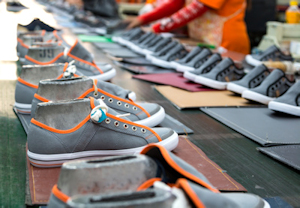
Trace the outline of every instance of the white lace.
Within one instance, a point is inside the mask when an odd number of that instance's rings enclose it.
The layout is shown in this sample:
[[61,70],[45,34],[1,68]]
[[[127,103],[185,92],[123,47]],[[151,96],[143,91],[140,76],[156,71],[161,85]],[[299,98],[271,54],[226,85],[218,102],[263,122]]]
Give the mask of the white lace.
[[[100,104],[96,106],[96,107],[92,109],[90,116],[92,121],[96,123],[100,123],[106,118],[106,114],[108,111],[108,106],[100,99],[98,99],[99,103]],[[104,116],[103,114],[104,112]],[[99,110],[100,109],[102,110]]]
[[71,75],[73,76],[76,72],[76,66],[72,64],[76,63],[75,62],[74,60],[70,62],[69,62],[68,66],[66,70],[63,74],[64,77],[67,78],[65,77],[70,77]]

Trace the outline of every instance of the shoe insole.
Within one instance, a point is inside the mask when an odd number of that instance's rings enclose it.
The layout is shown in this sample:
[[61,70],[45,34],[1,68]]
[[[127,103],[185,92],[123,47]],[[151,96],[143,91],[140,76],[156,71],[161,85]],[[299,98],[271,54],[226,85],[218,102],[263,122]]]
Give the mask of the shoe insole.
[[230,107],[226,108],[201,108],[201,110],[215,119],[226,125],[236,131],[253,140],[257,142],[263,146],[268,146],[290,144],[300,144],[300,118],[298,117],[277,113],[271,110],[266,107],[243,107],[239,108],[235,107]]

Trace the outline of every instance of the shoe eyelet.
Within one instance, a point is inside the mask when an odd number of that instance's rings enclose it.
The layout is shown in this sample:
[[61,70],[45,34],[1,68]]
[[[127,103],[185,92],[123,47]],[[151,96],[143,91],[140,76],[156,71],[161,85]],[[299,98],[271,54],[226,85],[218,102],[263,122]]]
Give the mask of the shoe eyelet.
[[110,98],[107,100],[111,103],[114,101],[112,100],[114,99]]
[[96,96],[98,96],[98,92],[94,92],[94,96],[98,97]]
[[105,100],[105,96],[103,95],[102,94],[100,98],[103,100]]
[[132,125],[132,130],[135,131],[137,130],[137,127],[133,126]]
[[108,125],[110,122],[111,122],[109,118],[106,118],[105,121]]
[[129,108],[129,104],[125,103],[127,104],[123,105],[127,108]]
[[128,129],[128,125],[126,124],[123,125],[124,129]]
[[117,104],[119,106],[121,106],[122,105],[121,101],[118,101]]
[[135,106],[133,106],[133,110],[137,110],[137,107]]
[[114,124],[117,128],[119,126],[119,122],[117,121],[115,121]]
[[142,133],[146,133],[146,131],[143,127],[141,130]]

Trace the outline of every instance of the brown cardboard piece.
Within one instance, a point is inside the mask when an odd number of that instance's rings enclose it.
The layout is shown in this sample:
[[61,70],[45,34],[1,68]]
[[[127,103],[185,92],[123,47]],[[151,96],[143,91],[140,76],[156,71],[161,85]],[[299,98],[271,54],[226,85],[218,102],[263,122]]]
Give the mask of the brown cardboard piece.
[[236,95],[229,91],[210,91],[194,92],[190,92],[170,86],[155,86],[155,89],[179,109],[192,108],[206,107],[210,107],[245,106],[257,106],[261,104],[250,102],[240,96]]
[[[180,136],[179,139],[179,145],[172,152],[179,157],[187,162],[194,167],[200,172],[217,188],[222,191],[244,192],[248,191],[241,185],[232,178],[219,166],[208,158],[204,152],[195,145],[189,141],[186,136]],[[32,205],[42,205],[47,203],[51,194],[52,187],[57,183],[59,176],[60,172],[60,168],[38,168],[31,165],[27,156],[27,163],[29,179],[29,185]]]

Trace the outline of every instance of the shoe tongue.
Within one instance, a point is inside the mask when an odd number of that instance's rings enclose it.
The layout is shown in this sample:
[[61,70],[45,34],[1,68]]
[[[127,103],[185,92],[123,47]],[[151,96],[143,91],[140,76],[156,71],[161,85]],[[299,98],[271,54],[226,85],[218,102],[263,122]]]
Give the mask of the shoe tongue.
[[268,82],[270,81],[268,80],[273,81],[274,81],[284,76],[285,76],[285,74],[282,70],[278,69],[275,69],[275,70],[271,72],[269,76],[267,76],[267,77],[263,82],[269,83]]
[[76,42],[72,47],[69,52],[71,54],[79,58],[89,62],[93,62],[93,58],[92,54],[85,49],[78,40],[77,42],[76,40]]

